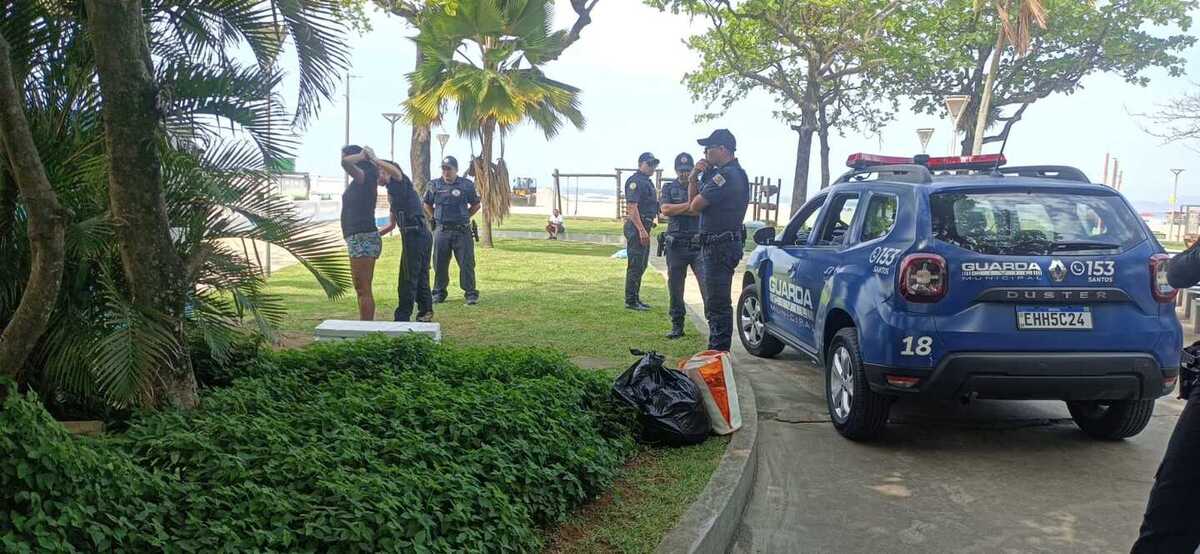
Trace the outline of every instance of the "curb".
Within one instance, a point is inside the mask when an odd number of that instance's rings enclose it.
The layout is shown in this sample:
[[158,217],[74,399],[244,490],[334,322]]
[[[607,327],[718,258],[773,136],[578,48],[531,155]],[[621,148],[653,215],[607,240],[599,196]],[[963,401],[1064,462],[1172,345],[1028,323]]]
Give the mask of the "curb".
[[[748,375],[743,375],[735,381],[743,424],[741,429],[734,433],[718,465],[705,488],[657,547],[656,553],[725,553],[732,546],[742,519],[742,515],[752,492],[757,470],[757,438],[758,426],[756,400],[753,386]],[[687,311],[694,325],[703,336],[707,336],[707,326],[693,304],[688,304]],[[663,259],[651,257],[651,265],[665,277],[665,265]],[[735,355],[735,367],[738,359]]]

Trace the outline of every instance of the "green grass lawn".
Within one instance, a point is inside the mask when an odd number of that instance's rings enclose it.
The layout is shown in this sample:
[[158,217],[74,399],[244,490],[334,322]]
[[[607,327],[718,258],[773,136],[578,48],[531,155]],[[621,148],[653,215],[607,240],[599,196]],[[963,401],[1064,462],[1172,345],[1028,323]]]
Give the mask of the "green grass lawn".
[[[620,236],[623,232],[623,222],[612,218],[594,218],[566,216],[564,223],[568,233],[610,235]],[[547,221],[547,216],[543,215],[519,214],[512,214],[506,218],[502,224],[495,228],[501,230],[543,232]]]
[[[650,312],[634,312],[623,308],[625,260],[609,258],[619,247],[582,243],[523,240],[497,240],[495,249],[476,248],[477,277],[481,298],[479,306],[466,306],[457,285],[457,267],[452,263],[448,302],[435,306],[435,320],[442,324],[445,342],[460,344],[534,345],[557,349],[569,354],[578,365],[615,375],[636,360],[628,353],[629,347],[662,352],[672,362],[704,349],[703,342],[695,331],[681,341],[668,341],[663,337],[669,330],[666,282],[651,268],[643,280],[642,298],[654,307]],[[728,439],[714,438],[697,447],[672,449],[640,449],[610,493],[578,511],[561,529],[547,531],[548,550],[555,552],[650,552],[709,481]],[[302,267],[294,266],[276,272],[270,281],[270,291],[284,296],[290,311],[284,325],[294,344],[307,340],[315,326],[325,319],[355,319],[357,311],[353,293],[336,301],[327,300]],[[393,237],[384,240],[384,254],[377,264],[374,288],[377,304],[377,319],[390,319],[395,303],[400,241]]]

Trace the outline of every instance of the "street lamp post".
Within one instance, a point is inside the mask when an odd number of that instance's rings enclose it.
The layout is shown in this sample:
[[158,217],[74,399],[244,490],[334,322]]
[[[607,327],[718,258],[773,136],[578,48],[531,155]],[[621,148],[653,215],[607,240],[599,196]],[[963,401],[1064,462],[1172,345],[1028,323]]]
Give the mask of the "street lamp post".
[[934,130],[933,128],[920,128],[916,130],[921,146],[921,154],[927,154],[927,148]]
[[446,133],[440,133],[436,136],[440,146],[440,158],[444,159],[445,157],[444,151],[445,147],[448,142],[450,135]]
[[399,113],[382,113],[382,115],[390,124],[390,159],[394,161],[395,160],[394,147],[394,126],[397,121],[402,118],[403,114]]
[[966,95],[950,95],[945,98],[945,103],[952,121],[950,155],[957,155],[957,142],[959,122],[968,101],[970,97]]
[[[353,75],[347,70],[346,77],[345,104],[346,104],[345,115],[345,130],[344,145],[350,145],[350,113],[351,115],[350,90],[351,80],[358,77],[357,75]],[[344,186],[348,186],[350,180],[348,172],[344,178]]]
[[1181,168],[1174,168],[1169,170],[1174,174],[1174,188],[1170,203],[1171,207],[1169,231],[1168,236],[1169,239],[1173,237],[1175,233],[1178,199],[1179,176],[1185,170]]

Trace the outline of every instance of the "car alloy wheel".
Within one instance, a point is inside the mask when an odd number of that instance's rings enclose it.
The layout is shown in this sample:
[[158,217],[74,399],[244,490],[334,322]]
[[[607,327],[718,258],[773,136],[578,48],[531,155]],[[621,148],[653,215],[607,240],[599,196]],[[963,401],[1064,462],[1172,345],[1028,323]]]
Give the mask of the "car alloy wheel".
[[854,371],[849,351],[843,346],[839,346],[835,351],[832,360],[832,366],[828,382],[830,399],[834,417],[840,422],[846,421],[850,417],[854,395]]
[[758,298],[751,296],[746,296],[743,300],[742,309],[740,315],[740,322],[741,329],[748,343],[755,346],[761,344],[765,333],[765,327],[763,321],[761,308]]

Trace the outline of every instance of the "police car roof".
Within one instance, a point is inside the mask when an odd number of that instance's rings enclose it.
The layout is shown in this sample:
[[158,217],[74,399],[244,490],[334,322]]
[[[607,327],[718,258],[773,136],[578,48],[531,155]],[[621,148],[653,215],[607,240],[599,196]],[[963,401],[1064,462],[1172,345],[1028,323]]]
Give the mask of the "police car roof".
[[958,187],[1015,186],[1041,186],[1061,188],[1087,187],[1091,191],[1112,190],[1092,183],[1083,172],[1074,167],[1051,165],[1027,166],[1005,166],[1006,160],[1002,154],[991,154],[976,156],[954,156],[933,158],[924,155],[908,158],[862,154],[852,154],[846,164],[853,169],[839,178],[835,183],[874,182],[910,185],[919,185],[932,189],[942,189]]

